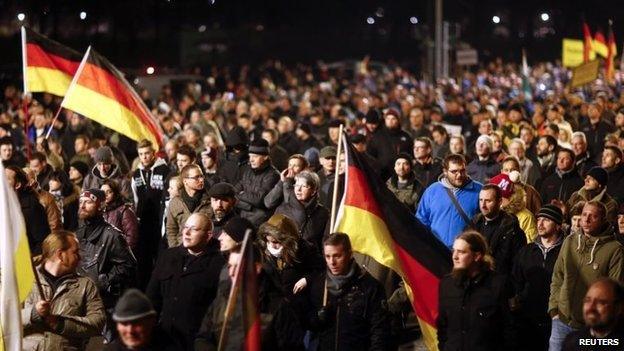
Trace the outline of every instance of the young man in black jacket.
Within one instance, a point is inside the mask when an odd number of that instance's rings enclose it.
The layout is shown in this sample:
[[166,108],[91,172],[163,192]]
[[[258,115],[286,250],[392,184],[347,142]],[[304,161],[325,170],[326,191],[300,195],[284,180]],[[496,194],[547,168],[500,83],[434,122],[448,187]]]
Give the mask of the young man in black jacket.
[[437,321],[439,350],[515,350],[515,330],[509,308],[509,300],[512,290],[505,276],[494,272],[493,268],[494,264],[493,259],[488,253],[488,246],[482,235],[475,231],[469,230],[459,235],[455,240],[453,246],[453,269],[452,273],[443,278],[439,286],[439,312]]
[[518,319],[518,326],[519,344],[523,349],[532,350],[547,350],[551,327],[551,320],[546,311],[548,307],[548,301],[550,294],[550,287],[553,270],[563,241],[564,234],[562,230],[563,214],[557,206],[548,204],[542,207],[537,214],[537,237],[535,241],[524,247],[517,255],[512,272],[512,279],[516,295],[513,300],[512,307]]

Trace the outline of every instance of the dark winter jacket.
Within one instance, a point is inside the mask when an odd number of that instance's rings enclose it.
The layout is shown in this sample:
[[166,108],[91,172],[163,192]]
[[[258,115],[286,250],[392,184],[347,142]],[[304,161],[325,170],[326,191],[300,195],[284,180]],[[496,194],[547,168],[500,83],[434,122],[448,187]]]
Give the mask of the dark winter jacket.
[[181,229],[191,214],[198,212],[204,213],[210,217],[212,214],[212,209],[210,203],[210,198],[205,191],[202,192],[201,197],[197,206],[192,212],[183,199],[185,189],[180,190],[181,194],[171,199],[169,203],[166,215],[166,235],[169,248],[170,247],[175,247],[181,244]]
[[283,203],[276,209],[275,213],[281,213],[295,221],[298,227],[300,236],[320,250],[323,237],[327,230],[329,217],[330,215],[329,210],[319,203],[318,196],[314,196],[308,203],[303,203],[297,200],[293,194],[288,201]]
[[439,291],[439,312],[437,321],[438,335],[438,346],[440,351],[461,350],[479,351],[484,350],[514,350],[515,332],[508,302],[512,294],[512,290],[504,275],[486,271],[471,279],[461,279],[448,275],[440,282]]
[[383,287],[373,277],[354,262],[350,264],[355,265],[353,275],[346,283],[342,289],[341,293],[335,296],[327,292],[327,304],[324,309],[324,313],[318,314],[323,306],[323,299],[328,272],[324,272],[315,277],[309,282],[304,294],[305,314],[304,324],[312,333],[313,343],[317,345],[316,350],[389,350],[389,315],[387,310],[385,293]]
[[604,120],[600,120],[597,124],[593,125],[591,123],[587,122],[581,125],[581,131],[585,134],[588,146],[589,153],[593,156],[596,163],[600,163],[600,159],[604,146],[604,142],[607,135],[611,133],[615,130],[614,126],[611,123]]
[[278,140],[278,145],[279,145],[285,149],[289,155],[290,155],[294,154],[298,152],[300,147],[300,143],[296,136],[293,132],[286,132],[288,133],[281,134]]
[[271,216],[271,209],[266,208],[264,202],[264,198],[273,188],[280,178],[279,172],[267,161],[257,169],[253,169],[249,166],[246,166],[239,182],[234,187],[237,199],[236,207],[240,209],[241,217],[248,219],[253,225],[258,226],[265,221]]
[[26,226],[26,231],[30,248],[33,255],[41,254],[41,245],[46,236],[50,233],[50,229],[45,210],[41,204],[35,191],[28,187],[23,187],[17,190],[17,195]]
[[125,240],[122,233],[106,222],[101,215],[87,221],[75,232],[80,244],[81,267],[85,274],[95,282],[98,287],[105,307],[112,308],[125,289],[133,285],[136,278],[136,261]]
[[[515,307],[524,320],[537,325],[550,323],[551,319],[547,312],[551,281],[553,269],[563,242],[563,233],[560,233],[559,239],[555,245],[548,248],[543,246],[539,237],[533,242],[521,249],[517,256],[512,272],[512,280],[516,296],[514,300]],[[532,337],[527,335],[521,335],[521,337]]]
[[519,222],[516,216],[501,210],[495,219],[488,221],[483,214],[479,213],[473,220],[473,227],[479,232],[483,234],[487,241],[490,249],[491,254],[495,260],[495,267],[497,272],[501,274],[509,275],[516,257],[521,249],[526,245],[526,237],[520,226]]
[[240,153],[228,152],[226,155],[225,159],[220,161],[217,173],[225,182],[232,184],[236,184],[241,178],[245,170],[248,166],[248,154],[245,152]]
[[400,153],[406,153],[411,154],[413,142],[411,136],[406,132],[399,128],[391,130],[384,127],[379,127],[374,132],[368,144],[367,152],[378,161],[382,168],[381,174],[383,179],[387,179],[391,176],[396,156]]
[[574,192],[578,191],[584,184],[584,180],[581,178],[576,169],[573,169],[566,173],[562,173],[558,170],[543,180],[540,191],[543,204],[549,204],[554,198],[563,202],[567,202]]
[[121,174],[119,166],[117,164],[113,164],[111,168],[109,176],[102,176],[97,166],[97,165],[93,167],[91,173],[86,176],[83,183],[83,190],[86,190],[94,188],[100,189],[105,180],[112,180],[116,181],[119,185],[121,190],[121,195],[129,201],[132,201],[133,199],[130,181],[123,175]]
[[612,170],[608,170],[609,178],[607,185],[607,192],[619,205],[624,204],[624,163],[621,163]]
[[123,202],[124,201],[118,201],[106,206],[104,212],[104,218],[106,221],[117,229],[121,231],[130,249],[135,250],[138,242],[138,220],[131,205]]
[[593,161],[593,160],[589,153],[590,152],[585,152],[584,154],[576,156],[575,163],[576,168],[578,171],[581,177],[584,179],[587,172],[592,168],[599,165]]
[[472,179],[484,184],[485,184],[493,177],[499,174],[501,168],[500,164],[496,162],[496,160],[489,156],[486,160],[481,160],[476,158],[471,162],[467,165],[467,173]]
[[188,253],[187,249],[181,246],[171,248],[163,252],[157,262],[150,281],[146,290],[147,295],[153,303],[156,310],[159,314],[159,325],[162,329],[173,341],[173,345],[163,345],[163,350],[192,350],[195,337],[204,316],[209,306],[215,298],[221,269],[225,263],[223,256],[219,253],[218,244],[214,239],[203,254],[199,256],[193,256]]
[[413,170],[416,176],[425,189],[437,181],[443,170],[442,160],[438,158],[432,158],[430,163],[422,164],[418,162],[414,162]]
[[302,239],[298,240],[298,248],[296,252],[296,258],[294,263],[290,264],[275,258],[269,252],[265,250],[264,255],[263,270],[268,278],[277,289],[280,295],[288,298],[292,297],[294,285],[302,278],[306,278],[308,285],[310,281],[318,272],[323,270],[323,263],[318,250],[313,245]]

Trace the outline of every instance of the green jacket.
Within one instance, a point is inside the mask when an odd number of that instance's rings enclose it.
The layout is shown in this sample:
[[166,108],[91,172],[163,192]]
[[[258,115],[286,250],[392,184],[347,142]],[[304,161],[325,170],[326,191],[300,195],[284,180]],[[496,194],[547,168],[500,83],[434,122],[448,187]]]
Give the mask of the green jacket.
[[582,310],[583,300],[590,285],[599,278],[608,277],[621,282],[624,278],[624,249],[614,236],[614,230],[610,225],[597,236],[591,237],[581,234],[572,234],[565,238],[564,242],[554,268],[551,286],[548,311],[552,318],[557,314],[563,322],[574,328],[580,328],[584,326]]

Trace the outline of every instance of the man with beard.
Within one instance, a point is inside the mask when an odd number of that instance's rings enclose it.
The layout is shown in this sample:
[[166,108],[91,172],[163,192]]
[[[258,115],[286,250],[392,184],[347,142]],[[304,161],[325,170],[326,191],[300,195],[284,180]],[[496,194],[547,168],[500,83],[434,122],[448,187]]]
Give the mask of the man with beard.
[[556,152],[558,148],[557,140],[551,136],[547,135],[540,137],[536,145],[536,155],[539,162],[541,173],[541,178],[542,180],[554,173],[556,166]]
[[443,176],[440,180],[426,189],[421,199],[415,216],[426,226],[430,227],[432,231],[446,246],[451,247],[456,236],[467,226],[471,223],[471,219],[479,212],[478,200],[482,184],[472,180],[467,176],[465,159],[460,155],[453,154],[446,157],[444,161]]
[[[97,189],[84,190],[80,196],[78,217],[85,223],[75,232],[80,244],[81,267],[84,275],[90,278],[96,283],[109,317],[117,300],[126,288],[132,285],[136,278],[136,261],[120,231],[116,229],[106,222],[103,217],[103,209],[105,197],[104,191]],[[113,337],[110,321],[104,329],[104,339],[110,342]]]
[[508,301],[511,296],[511,290],[505,276],[494,272],[494,260],[488,253],[488,246],[484,238],[478,232],[470,230],[458,235],[453,244],[453,272],[442,279],[439,286],[439,303],[437,323],[438,346],[440,350],[515,350],[515,332],[510,314]]
[[238,218],[238,212],[236,208],[236,200],[234,188],[230,183],[218,183],[212,186],[208,192],[208,196],[210,197],[210,201],[212,212],[211,220],[213,224],[213,236],[218,239],[225,224],[232,218]]
[[159,232],[161,212],[161,203],[165,186],[165,181],[170,173],[170,169],[164,160],[156,157],[152,142],[148,140],[143,140],[138,143],[137,147],[139,158],[139,164],[138,169],[134,171],[131,182],[131,186],[136,207],[136,214],[140,221],[138,231],[138,246],[136,251],[138,264],[140,286],[143,287],[147,284],[158,249],[160,238]]
[[387,180],[386,185],[391,192],[409,209],[411,213],[414,213],[417,207],[418,201],[424,189],[424,188],[412,170],[412,160],[409,154],[401,153],[396,158],[394,168],[394,174]]
[[548,204],[541,208],[537,214],[537,238],[519,251],[512,272],[512,278],[516,294],[513,301],[512,305],[517,314],[517,321],[519,337],[519,344],[523,350],[547,350],[551,326],[551,320],[546,312],[548,303],[552,274],[565,234],[562,229],[563,217],[562,210],[553,205]]
[[624,300],[624,288],[615,280],[606,278],[602,278],[593,283],[585,295],[583,302],[583,316],[586,327],[567,336],[563,346],[563,351],[586,350],[596,350],[621,348],[624,341],[624,326],[622,322],[622,307]]

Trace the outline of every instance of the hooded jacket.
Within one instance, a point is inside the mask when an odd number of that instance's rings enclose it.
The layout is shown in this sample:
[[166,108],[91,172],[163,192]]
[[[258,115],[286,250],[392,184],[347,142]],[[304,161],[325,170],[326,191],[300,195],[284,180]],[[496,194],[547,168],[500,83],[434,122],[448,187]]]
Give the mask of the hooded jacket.
[[121,191],[121,195],[126,199],[130,201],[133,199],[132,194],[130,181],[125,177],[121,173],[117,164],[111,164],[110,174],[106,176],[101,175],[97,165],[93,167],[91,173],[86,176],[83,183],[83,190],[95,188],[100,189],[105,180],[111,179],[115,181],[119,184]]
[[537,235],[537,224],[536,219],[533,214],[526,207],[525,202],[526,196],[523,188],[516,186],[513,194],[510,198],[508,204],[503,209],[507,212],[517,217],[520,225],[520,227],[526,236],[526,243],[533,242]]
[[479,211],[478,199],[482,184],[470,179],[460,188],[456,188],[451,185],[446,178],[442,176],[439,181],[433,184],[426,189],[420,201],[416,215],[417,219],[421,221],[424,225],[430,227],[432,231],[446,246],[451,247],[456,236],[469,225],[462,217],[453,204],[445,188],[451,189],[465,213],[469,218],[473,218]]
[[584,295],[592,283],[599,278],[608,277],[618,281],[624,281],[624,249],[616,239],[614,229],[607,224],[598,236],[589,236],[582,234],[572,234],[565,238],[553,272],[548,309],[549,314],[553,317],[558,314],[561,321],[576,329],[584,326],[582,308]]
[[572,208],[576,204],[581,201],[596,201],[600,202],[606,206],[607,210],[607,219],[612,223],[616,223],[618,214],[618,205],[616,201],[607,193],[607,187],[603,188],[602,190],[592,197],[588,190],[584,187],[583,187],[577,191],[578,192],[573,193],[567,203],[568,208]]

